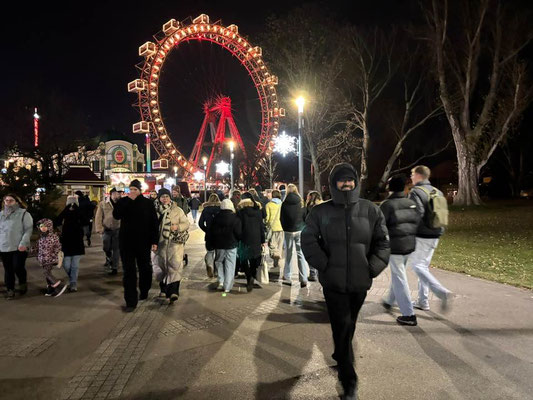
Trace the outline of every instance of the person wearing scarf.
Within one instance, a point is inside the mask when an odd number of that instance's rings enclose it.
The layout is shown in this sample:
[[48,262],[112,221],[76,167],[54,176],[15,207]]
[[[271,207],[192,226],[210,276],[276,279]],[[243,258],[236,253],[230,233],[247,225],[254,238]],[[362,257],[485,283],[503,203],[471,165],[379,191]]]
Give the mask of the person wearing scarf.
[[184,264],[183,260],[185,243],[178,237],[189,229],[189,221],[183,210],[175,202],[171,200],[171,192],[164,188],[159,190],[158,195],[158,201],[156,204],[156,211],[159,222],[159,239],[155,260],[159,270],[156,274],[156,278],[159,282],[162,294],[172,303],[178,300],[179,296],[180,280],[181,282]]

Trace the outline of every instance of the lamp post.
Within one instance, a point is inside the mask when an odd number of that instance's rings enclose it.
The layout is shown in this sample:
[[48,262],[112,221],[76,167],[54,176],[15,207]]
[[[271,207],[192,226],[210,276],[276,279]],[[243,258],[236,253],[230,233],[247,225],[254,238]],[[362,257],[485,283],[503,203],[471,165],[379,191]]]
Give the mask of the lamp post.
[[229,142],[230,152],[230,197],[233,190],[234,182],[233,166],[234,154],[234,142],[232,141]]
[[303,143],[302,139],[303,119],[303,112],[305,103],[305,99],[301,96],[295,101],[298,107],[298,153],[299,151],[298,160],[298,165],[299,187],[300,194],[303,198],[304,194],[304,187],[303,164]]
[[207,162],[208,160],[206,156],[203,156],[202,161],[203,161],[204,171],[204,203],[207,202],[207,180],[206,182],[207,176]]
[[175,182],[176,186],[178,184],[178,180],[177,175],[178,168],[176,165],[173,167],[174,171]]

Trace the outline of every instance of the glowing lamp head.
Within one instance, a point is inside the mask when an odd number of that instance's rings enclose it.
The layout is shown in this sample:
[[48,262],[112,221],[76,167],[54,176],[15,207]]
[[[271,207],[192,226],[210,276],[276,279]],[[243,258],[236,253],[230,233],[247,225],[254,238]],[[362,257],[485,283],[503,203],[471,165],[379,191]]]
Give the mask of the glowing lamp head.
[[234,150],[234,141],[230,141],[229,143],[230,151],[233,152]]
[[207,165],[208,158],[205,156],[204,157],[203,155],[202,160],[204,166]]
[[296,104],[298,107],[298,111],[299,113],[303,113],[303,111],[305,103],[305,99],[301,96],[295,100]]
[[175,165],[173,168],[175,175],[177,173],[178,169],[177,165],[176,167]]
[[198,181],[199,181],[203,180],[204,174],[202,172],[198,171],[193,174],[195,180]]

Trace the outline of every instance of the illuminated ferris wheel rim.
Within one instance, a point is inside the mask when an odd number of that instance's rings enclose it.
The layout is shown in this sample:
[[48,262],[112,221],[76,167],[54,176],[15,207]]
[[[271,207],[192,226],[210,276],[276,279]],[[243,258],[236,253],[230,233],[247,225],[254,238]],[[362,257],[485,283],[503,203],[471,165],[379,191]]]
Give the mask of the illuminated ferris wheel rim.
[[220,20],[211,24],[207,15],[202,14],[196,18],[179,22],[173,19],[164,24],[162,32],[154,36],[155,42],[147,42],[139,47],[139,55],[145,57],[144,61],[137,65],[141,73],[141,78],[128,83],[128,91],[138,93],[138,100],[134,107],[138,108],[141,115],[141,121],[133,124],[133,133],[145,133],[150,135],[152,145],[161,158],[172,160],[179,165],[190,175],[199,170],[183,155],[172,141],[163,121],[159,105],[159,82],[165,59],[171,51],[181,43],[193,40],[208,41],[219,45],[235,56],[246,69],[256,87],[261,107],[261,133],[255,149],[257,156],[268,156],[272,151],[272,139],[276,137],[279,129],[279,118],[285,115],[285,110],[278,105],[278,99],[275,86],[278,82],[277,76],[271,75],[262,59],[262,49],[251,45],[244,37],[240,35],[236,25],[223,26]]

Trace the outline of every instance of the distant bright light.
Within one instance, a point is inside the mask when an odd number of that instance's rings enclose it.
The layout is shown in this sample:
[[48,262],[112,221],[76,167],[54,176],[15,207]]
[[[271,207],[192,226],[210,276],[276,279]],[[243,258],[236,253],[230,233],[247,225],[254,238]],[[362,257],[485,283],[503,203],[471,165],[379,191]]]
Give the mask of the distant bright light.
[[303,113],[303,111],[305,103],[305,99],[301,96],[295,100],[295,101],[298,107],[298,111],[299,113]]
[[224,161],[220,161],[220,162],[216,164],[216,172],[219,174],[224,175],[228,173],[229,173],[229,164]]
[[203,165],[205,166],[207,163],[208,159],[205,155],[203,158],[202,156]]
[[141,185],[143,192],[146,192],[148,190],[149,186],[144,182],[142,182]]
[[198,171],[193,174],[194,178],[196,181],[200,181],[203,180],[204,176],[204,173],[200,172],[202,171]]
[[233,152],[234,150],[234,142],[232,141],[229,142],[230,151]]
[[175,179],[173,178],[167,178],[165,181],[165,185],[168,186],[173,186],[175,183]]
[[40,117],[38,113],[34,113],[33,117],[36,119],[39,119]]
[[277,136],[274,140],[274,151],[284,156],[293,152],[296,152],[296,138],[288,135],[284,131],[282,134]]

